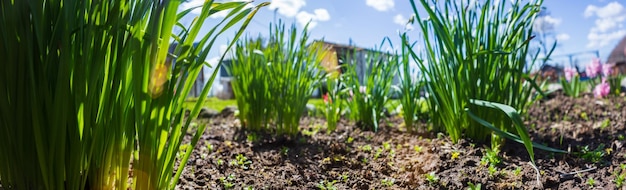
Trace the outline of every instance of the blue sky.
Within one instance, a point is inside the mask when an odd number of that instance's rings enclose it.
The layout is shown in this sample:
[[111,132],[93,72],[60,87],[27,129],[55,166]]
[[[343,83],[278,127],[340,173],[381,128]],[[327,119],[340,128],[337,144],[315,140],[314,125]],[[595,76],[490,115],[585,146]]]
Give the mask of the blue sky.
[[[288,24],[294,23],[301,29],[308,20],[312,21],[311,35],[313,39],[324,39],[328,41],[343,44],[351,43],[357,46],[371,48],[380,44],[384,37],[390,37],[395,46],[399,45],[399,32],[419,26],[405,26],[406,21],[413,13],[409,0],[269,0],[261,1],[257,0],[252,4],[258,4],[266,1],[271,2],[270,6],[262,8],[247,29],[247,33],[252,36],[267,35],[269,24],[276,18],[281,19]],[[573,53],[599,50],[601,60],[606,60],[608,55],[622,37],[626,36],[626,1],[620,0],[545,0],[543,5],[551,13],[539,21],[554,27],[553,37],[558,40],[558,46],[554,54],[557,62],[567,58],[557,56]],[[218,54],[225,51],[225,45],[234,35],[234,31],[229,34],[224,35],[218,42],[208,61],[214,63]],[[579,58],[582,65],[586,64],[596,54],[580,54],[574,58]],[[183,4],[183,8],[201,4],[204,0],[189,0],[188,3]],[[206,24],[211,25],[219,20],[219,16],[208,20]],[[419,35],[418,31],[414,30],[408,33],[415,39]],[[184,22],[189,22],[192,18],[186,18]]]

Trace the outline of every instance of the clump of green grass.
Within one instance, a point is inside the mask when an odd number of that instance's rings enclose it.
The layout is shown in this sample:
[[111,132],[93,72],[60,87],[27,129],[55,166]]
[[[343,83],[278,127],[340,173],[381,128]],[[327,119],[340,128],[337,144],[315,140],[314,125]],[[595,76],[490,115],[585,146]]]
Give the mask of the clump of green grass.
[[324,75],[320,68],[319,64],[323,56],[323,50],[321,44],[306,45],[310,37],[306,26],[300,35],[293,24],[289,31],[285,31],[285,24],[279,23],[271,26],[269,39],[265,42],[261,37],[238,42],[233,63],[229,69],[234,78],[232,85],[240,112],[239,116],[245,129],[255,131],[270,131],[269,124],[275,126],[271,131],[280,135],[284,134],[294,136],[299,132],[299,121],[314,90],[319,84]]
[[[525,115],[528,104],[534,100],[532,90],[538,86],[525,72],[525,68],[533,64],[535,60],[528,61],[528,43],[532,36],[532,24],[542,4],[542,0],[532,1],[522,5],[519,1],[491,1],[477,2],[470,5],[470,1],[437,1],[419,0],[420,6],[425,8],[426,12],[419,12],[415,0],[410,0],[423,36],[424,52],[409,51],[426,79],[425,88],[429,94],[430,116],[435,124],[442,126],[453,141],[457,142],[462,133],[469,138],[481,141],[491,140],[493,147],[500,146],[502,140],[497,136],[493,136],[491,130],[474,121],[464,112],[466,108],[480,118],[488,118],[488,122],[493,124],[503,131],[514,131],[521,135],[514,127],[507,115],[496,110],[471,103],[472,99],[501,103],[512,107],[520,113]],[[406,45],[410,47],[407,35],[402,35]]]
[[399,88],[400,96],[400,102],[402,106],[402,115],[404,119],[405,126],[408,132],[413,132],[418,130],[416,123],[419,119],[419,116],[423,114],[422,110],[426,107],[428,110],[428,106],[423,106],[426,101],[422,101],[420,93],[424,84],[422,77],[417,77],[416,72],[412,69],[411,58],[409,53],[408,46],[402,46],[400,58],[395,60],[400,62],[398,65],[400,76],[400,84]]
[[383,118],[385,106],[388,101],[394,76],[396,75],[398,64],[398,56],[386,52],[382,52],[382,47],[387,41],[391,45],[389,38],[385,38],[378,49],[363,51],[359,51],[355,50],[349,53],[343,58],[346,70],[346,85],[349,90],[350,97],[348,102],[351,118],[356,121],[361,128],[367,130],[377,131],[379,122]]
[[[123,189],[173,189],[191,152],[204,128],[200,126],[180,161],[176,175],[172,175],[182,139],[190,124],[189,120],[183,120],[183,103],[217,37],[229,29],[236,29],[235,39],[239,38],[257,11],[267,2],[248,8],[249,2],[230,2],[220,3],[210,0],[197,7],[178,12],[182,1],[103,1],[58,0],[54,1],[2,1],[0,5],[3,11],[0,15],[0,38],[4,45],[0,46],[0,56],[8,63],[0,66],[3,78],[0,82],[0,119],[0,177],[5,188],[18,189],[85,189],[100,188]],[[219,23],[210,27],[210,32],[198,41],[199,32],[208,17],[222,11],[229,12]],[[199,7],[201,11],[190,25],[180,24],[180,20]],[[128,187],[128,172],[132,157],[134,174],[132,187]],[[217,72],[214,73],[202,92],[202,98],[206,96]],[[197,116],[201,107],[197,103],[192,110],[191,116]]]

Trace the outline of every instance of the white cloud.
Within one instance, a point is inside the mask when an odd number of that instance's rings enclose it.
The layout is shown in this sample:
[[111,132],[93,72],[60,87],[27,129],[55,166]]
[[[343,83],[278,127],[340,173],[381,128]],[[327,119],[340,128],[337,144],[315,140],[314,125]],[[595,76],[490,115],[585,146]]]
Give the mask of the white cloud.
[[559,18],[555,18],[549,15],[545,15],[547,16],[538,17],[533,24],[533,30],[534,30],[538,32],[548,32],[553,31],[556,27],[556,26],[560,25],[560,24],[562,20]]
[[309,28],[307,29],[311,29],[315,27],[319,21],[327,21],[330,19],[330,15],[326,9],[316,9],[311,13],[304,11],[299,12],[296,16],[296,19],[299,24],[303,26],[309,23]]
[[394,0],[366,0],[366,5],[372,7],[378,11],[384,12],[385,11],[391,10],[394,6]]
[[287,17],[293,17],[297,15],[300,11],[301,8],[306,5],[306,4],[305,0],[271,0],[271,4],[269,5],[269,9],[272,10],[278,9],[278,13]]
[[597,16],[601,18],[611,17],[616,16],[621,14],[624,8],[619,2],[612,2],[603,7],[599,7],[592,5],[588,5],[584,13],[585,18],[586,17]]
[[588,48],[600,48],[611,44],[618,41],[619,39],[623,38],[626,34],[626,29],[620,29],[622,30],[618,30],[608,33],[598,33],[590,32],[587,37],[589,41],[587,45]]
[[405,27],[406,30],[413,30],[414,28],[412,24],[408,23],[408,19],[406,18],[401,14],[398,14],[393,18],[393,22],[404,27]]
[[609,45],[614,42],[626,35],[626,30],[624,27],[624,23],[626,20],[626,11],[623,5],[616,1],[609,3],[605,7],[600,7],[592,5],[588,5],[584,13],[585,18],[596,17],[595,24],[591,29],[587,37],[589,41],[586,48],[600,48]]
[[561,33],[557,35],[556,36],[556,40],[559,41],[566,41],[570,39],[570,35],[565,33]]

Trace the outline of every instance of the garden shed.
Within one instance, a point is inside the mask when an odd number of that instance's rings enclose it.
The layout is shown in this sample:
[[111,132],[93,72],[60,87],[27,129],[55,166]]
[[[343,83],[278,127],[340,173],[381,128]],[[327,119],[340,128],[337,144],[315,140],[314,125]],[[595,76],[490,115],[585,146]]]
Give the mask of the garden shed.
[[620,74],[625,74],[626,72],[626,37],[625,35],[622,39],[611,52],[605,63],[614,63],[619,70]]

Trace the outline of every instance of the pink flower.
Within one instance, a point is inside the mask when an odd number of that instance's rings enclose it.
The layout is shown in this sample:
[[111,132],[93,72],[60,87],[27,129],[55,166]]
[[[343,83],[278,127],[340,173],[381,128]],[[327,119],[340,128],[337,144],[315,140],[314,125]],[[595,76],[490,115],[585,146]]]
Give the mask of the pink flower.
[[597,85],[594,89],[594,94],[596,98],[603,98],[607,96],[610,92],[610,85],[607,83],[606,78],[603,78],[602,81],[602,83]]
[[612,64],[603,64],[602,69],[603,76],[610,76],[611,74],[612,72],[613,74],[613,69],[614,65]]
[[326,94],[325,94],[322,96],[324,103],[332,103],[332,101],[329,97],[327,92]]
[[565,77],[567,81],[571,81],[572,78],[578,75],[578,73],[575,68],[570,67],[566,67],[565,69],[564,67],[564,71]]
[[360,86],[359,91],[364,94],[366,93],[366,86]]
[[597,58],[593,58],[591,63],[586,66],[586,73],[589,78],[593,78],[597,76],[601,71],[602,70],[602,66],[601,61]]

